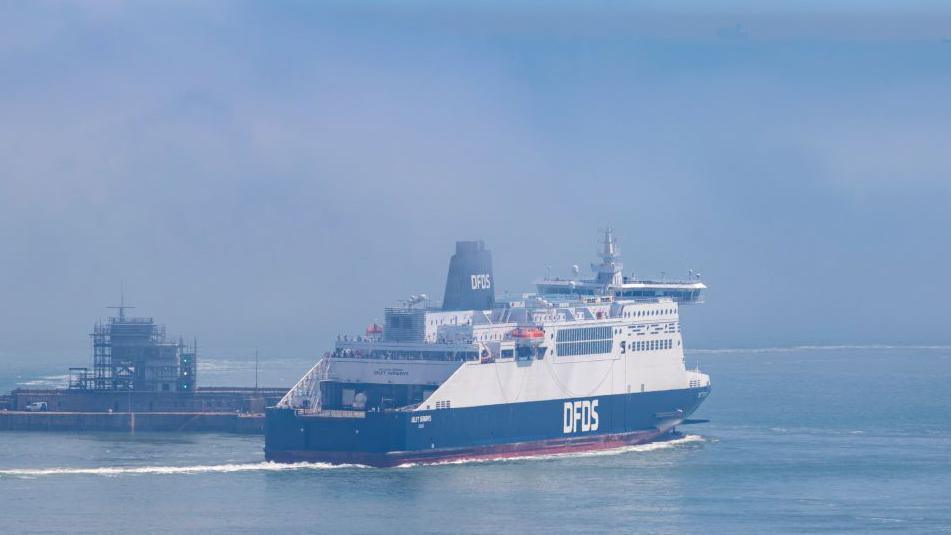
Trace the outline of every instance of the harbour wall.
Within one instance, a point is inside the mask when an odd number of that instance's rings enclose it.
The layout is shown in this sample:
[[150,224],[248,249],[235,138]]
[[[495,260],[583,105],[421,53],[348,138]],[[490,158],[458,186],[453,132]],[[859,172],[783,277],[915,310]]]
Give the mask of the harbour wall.
[[[8,394],[0,396],[0,431],[59,431],[68,432],[98,431],[217,432],[251,434],[263,434],[265,407],[276,405],[288,389],[281,388],[207,387],[191,393],[169,392],[136,392],[94,391],[75,389],[17,389]],[[28,411],[29,404],[36,402],[45,402],[47,411]]]
[[209,412],[196,413],[178,412],[169,413],[157,412],[131,413],[111,412],[42,412],[4,411],[0,410],[0,431],[54,431],[69,432],[102,431],[132,432],[141,431],[172,432],[214,432],[248,434],[263,434],[264,426],[264,414],[248,414]]
[[209,387],[190,393],[169,392],[95,391],[75,389],[16,389],[10,393],[6,408],[12,411],[25,411],[31,402],[46,402],[50,412],[82,412],[89,413],[128,412],[141,413],[149,412],[176,413],[263,413],[265,407],[275,405],[288,390],[284,388]]

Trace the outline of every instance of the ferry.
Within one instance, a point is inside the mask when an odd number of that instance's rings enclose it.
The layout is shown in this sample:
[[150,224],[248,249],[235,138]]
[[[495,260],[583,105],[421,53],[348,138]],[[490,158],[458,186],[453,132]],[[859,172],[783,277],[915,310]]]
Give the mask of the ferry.
[[679,306],[702,303],[706,285],[693,273],[685,280],[640,280],[624,273],[617,242],[610,228],[604,232],[599,264],[592,264],[593,276],[581,279],[575,266],[569,279],[546,277],[536,283],[536,293],[496,297],[491,253],[482,241],[458,241],[450,261],[442,306],[436,306],[424,295],[415,295],[385,309],[383,325],[371,324],[362,334],[339,336],[332,351],[328,351],[275,406],[266,409],[265,457],[275,462],[322,462],[386,467],[407,464],[561,453],[613,448],[673,438],[679,425],[700,421],[689,419],[712,390],[709,375],[686,367]]

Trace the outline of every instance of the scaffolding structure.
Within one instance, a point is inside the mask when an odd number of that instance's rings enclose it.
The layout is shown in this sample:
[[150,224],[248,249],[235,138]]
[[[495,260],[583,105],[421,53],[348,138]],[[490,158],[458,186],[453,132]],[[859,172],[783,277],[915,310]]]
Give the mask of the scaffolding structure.
[[139,317],[126,317],[125,310],[131,307],[123,305],[118,307],[118,316],[96,324],[90,336],[93,344],[92,368],[69,368],[69,388],[74,389],[108,391],[176,392],[186,393],[195,391],[197,375],[197,339],[190,346],[180,339],[176,342],[167,340],[164,326],[156,324],[153,318]]

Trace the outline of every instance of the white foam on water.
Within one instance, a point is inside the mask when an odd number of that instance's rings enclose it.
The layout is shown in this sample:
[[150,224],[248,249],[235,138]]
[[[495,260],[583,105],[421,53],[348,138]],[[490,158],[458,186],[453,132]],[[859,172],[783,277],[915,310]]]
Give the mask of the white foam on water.
[[[365,465],[351,464],[312,463],[289,463],[259,462],[211,465],[168,466],[89,467],[64,467],[0,469],[0,479],[11,477],[28,479],[46,476],[90,475],[112,477],[127,475],[171,475],[217,473],[233,473],[262,471],[275,472],[353,468],[371,468]],[[687,435],[678,439],[600,450],[531,455],[514,457],[458,459],[449,461],[430,463],[404,463],[396,468],[410,468],[420,466],[433,466],[504,462],[609,456],[631,453],[641,453],[674,448],[691,443],[707,441],[704,437],[697,435]]]
[[17,386],[30,388],[53,387],[62,387],[68,384],[68,375],[46,375],[39,378],[30,380],[17,382]]
[[344,468],[365,468],[365,466],[353,464],[307,463],[286,463],[260,462],[256,463],[210,465],[175,466],[103,467],[84,468],[73,467],[34,468],[16,469],[0,469],[0,478],[7,477],[33,478],[42,476],[75,475],[117,476],[133,474],[173,475],[178,474],[226,473],[265,471],[279,472],[284,471],[313,470]]
[[429,463],[409,463],[398,465],[397,468],[410,468],[420,466],[437,466],[482,463],[491,463],[540,460],[610,456],[632,453],[643,453],[674,448],[687,444],[706,441],[705,437],[698,435],[685,435],[684,437],[676,439],[608,449],[531,455],[511,457],[459,459],[448,461]]
[[205,373],[240,371],[254,369],[254,361],[246,361],[226,359],[202,359],[198,361],[198,371]]

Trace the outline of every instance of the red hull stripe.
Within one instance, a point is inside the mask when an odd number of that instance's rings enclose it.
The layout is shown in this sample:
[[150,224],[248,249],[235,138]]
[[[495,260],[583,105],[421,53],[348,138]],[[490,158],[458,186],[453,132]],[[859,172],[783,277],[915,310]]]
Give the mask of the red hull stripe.
[[595,438],[565,439],[492,445],[479,447],[397,452],[379,452],[288,450],[267,452],[267,458],[272,461],[281,462],[325,462],[335,464],[358,464],[379,467],[391,467],[409,463],[428,464],[460,460],[479,460],[508,458],[612,449],[649,442],[669,433],[668,431],[653,430],[620,434],[602,435]]

